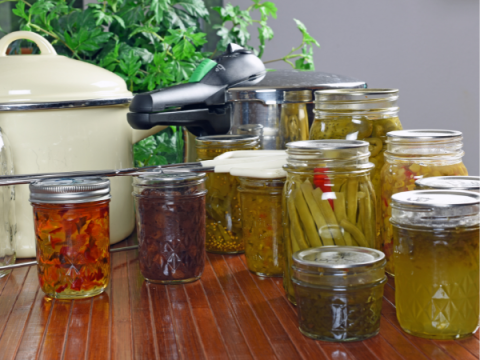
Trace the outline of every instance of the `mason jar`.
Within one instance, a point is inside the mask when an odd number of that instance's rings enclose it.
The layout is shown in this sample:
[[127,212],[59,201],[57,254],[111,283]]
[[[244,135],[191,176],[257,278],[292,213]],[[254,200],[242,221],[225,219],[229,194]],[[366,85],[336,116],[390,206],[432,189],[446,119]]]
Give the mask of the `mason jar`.
[[30,183],[30,201],[33,207],[35,238],[36,236],[36,253],[38,276],[41,288],[48,297],[62,299],[74,299],[90,297],[102,293],[108,284],[110,276],[110,255],[109,251],[110,237],[109,217],[110,183],[107,178],[93,177],[78,177],[74,178],[46,179]]
[[469,175],[462,161],[464,153],[462,146],[462,133],[458,131],[446,130],[425,130],[412,130],[392,131],[387,134],[387,150],[385,154],[386,163],[382,169],[381,176],[382,191],[380,200],[382,221],[381,232],[381,244],[380,248],[386,255],[387,261],[386,272],[393,276],[395,272],[395,267],[393,259],[393,234],[390,219],[392,212],[390,204],[391,196],[396,193],[414,190],[416,181],[423,178],[442,176],[460,176]]
[[432,177],[419,179],[415,183],[417,190],[460,190],[480,192],[480,176],[440,176],[438,177]]
[[410,334],[421,337],[440,340],[458,339],[471,335],[478,329],[479,319],[479,212],[480,195],[476,192],[448,190],[418,190],[394,194],[391,201],[394,244],[396,310],[399,323],[403,330]]
[[298,309],[299,329],[303,334],[313,339],[338,342],[360,341],[379,334],[384,285],[387,279],[385,273],[385,256],[381,251],[359,247],[343,246],[325,246],[318,248],[304,250],[293,254],[293,279]]
[[[375,165],[370,177],[376,194],[377,204],[377,209],[380,209],[381,189],[380,173],[384,163],[384,153],[386,149],[386,134],[390,131],[402,129],[398,114],[399,109],[397,105],[398,96],[398,89],[340,89],[336,90],[319,90],[315,92],[315,118],[310,131],[310,140],[325,139],[336,139],[363,140],[369,143],[370,156],[369,161]],[[377,248],[380,249],[380,231],[382,223],[381,214],[377,213]]]
[[[206,250],[213,253],[228,254],[232,254],[243,253],[245,249],[242,232],[240,201],[237,190],[239,183],[237,178],[227,173],[208,173],[205,184],[207,190],[206,201]],[[196,145],[198,161],[205,160],[211,160],[225,152],[237,150],[254,150],[259,149],[259,143],[260,139],[258,136],[240,135],[216,135],[214,136],[205,136],[196,138]]]
[[188,283],[198,280],[203,273],[205,262],[205,173],[188,173],[184,172],[163,174],[153,172],[142,174],[134,179],[133,192],[136,210],[137,235],[139,243],[139,266],[142,274],[146,280],[153,283],[168,284]]
[[284,91],[284,102],[281,106],[280,121],[280,131],[282,148],[284,148],[288,142],[308,140],[309,136],[309,122],[307,108],[307,104],[312,101],[312,90],[298,90],[296,91]]
[[289,300],[295,304],[295,296],[291,278],[292,254],[300,250],[329,245],[375,247],[376,229],[375,215],[376,211],[375,195],[369,175],[374,165],[368,161],[370,155],[368,142],[355,140],[310,140],[287,144],[287,164],[285,168],[287,176],[283,197],[285,246],[286,265],[284,275],[284,286]]
[[242,225],[242,231],[245,244],[245,256],[248,268],[253,273],[257,275],[266,277],[277,276],[283,276],[284,258],[283,228],[282,225],[282,193],[285,182],[285,178],[275,179],[268,179],[239,177],[240,185],[238,189],[241,201]]

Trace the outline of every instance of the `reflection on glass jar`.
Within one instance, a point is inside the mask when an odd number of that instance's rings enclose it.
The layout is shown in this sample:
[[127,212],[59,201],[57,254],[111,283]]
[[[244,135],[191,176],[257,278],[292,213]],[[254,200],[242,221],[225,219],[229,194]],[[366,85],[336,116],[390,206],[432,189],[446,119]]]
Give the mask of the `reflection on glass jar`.
[[[380,176],[384,161],[384,153],[386,149],[386,134],[390,131],[403,129],[397,114],[399,109],[397,105],[398,95],[398,89],[343,89],[339,90],[320,90],[315,92],[315,119],[310,130],[310,140],[325,139],[336,139],[363,140],[369,143],[370,156],[369,161],[375,165],[371,175],[372,182],[376,195],[378,209],[380,208],[381,188]],[[380,249],[380,230],[382,223],[379,213],[377,219],[377,249]]]
[[392,212],[390,204],[391,196],[396,193],[415,190],[415,181],[429,177],[460,175],[469,175],[462,161],[464,153],[462,149],[462,133],[458,131],[442,130],[404,130],[387,133],[387,149],[385,156],[386,162],[381,173],[381,214],[382,218],[381,235],[381,250],[385,252],[387,259],[386,271],[391,275],[395,275],[395,267],[393,259],[393,234],[390,219]]
[[50,179],[35,182],[30,185],[30,198],[33,208],[36,241],[37,265],[39,281],[43,292],[49,297],[63,299],[70,299],[90,297],[102,293],[108,284],[110,275],[109,232],[109,217],[110,187],[109,180],[104,178],[86,178]]
[[[206,201],[206,250],[213,253],[232,254],[243,253],[245,249],[242,232],[240,201],[237,188],[239,183],[237,178],[227,173],[208,173],[205,185],[207,190]],[[198,161],[205,160],[210,160],[228,151],[241,150],[255,150],[259,148],[259,136],[237,135],[219,135],[215,136],[197,137],[196,142]]]
[[379,333],[383,291],[386,277],[384,272],[385,258],[384,254],[378,250],[346,246],[327,246],[298,252],[293,255],[293,280],[295,287],[300,331],[305,335],[314,339],[339,342],[358,341],[372,337]]
[[479,208],[480,195],[474,192],[441,190],[424,190],[398,193],[392,196],[392,217],[394,244],[396,304],[398,320],[403,330],[413,335],[426,338],[447,340],[465,337],[474,333],[478,329],[479,317]]
[[284,252],[282,218],[282,195],[285,179],[273,179],[239,178],[240,182],[239,190],[241,201],[242,223],[243,234],[245,245],[245,253],[248,269],[252,272],[260,276],[283,276],[284,259],[283,252]]
[[358,246],[375,248],[376,224],[375,220],[376,208],[375,195],[369,174],[374,165],[368,162],[369,154],[367,142],[352,140],[312,140],[291,143],[287,144],[287,180],[285,185],[283,199],[286,266],[284,276],[284,286],[289,300],[295,304],[295,296],[291,279],[292,254],[300,250],[328,245]]
[[185,173],[172,173],[168,174],[156,173],[146,173],[134,179],[134,193],[136,211],[137,233],[139,244],[139,264],[141,273],[149,282],[166,284],[187,283],[199,279],[204,269],[205,257],[205,174]]
[[284,91],[284,101],[281,106],[280,127],[280,131],[282,148],[284,148],[288,142],[308,140],[309,136],[309,122],[307,108],[307,103],[310,103],[312,99],[312,94],[311,90],[304,90],[300,91]]
[[469,191],[480,192],[480,176],[440,176],[438,177],[429,177],[420,179],[415,181],[416,190],[460,190]]

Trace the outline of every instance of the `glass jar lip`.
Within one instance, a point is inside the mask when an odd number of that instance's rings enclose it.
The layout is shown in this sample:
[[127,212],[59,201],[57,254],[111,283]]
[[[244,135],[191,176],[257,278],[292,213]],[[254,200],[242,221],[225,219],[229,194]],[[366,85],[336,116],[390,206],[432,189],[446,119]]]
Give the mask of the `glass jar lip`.
[[183,183],[200,180],[204,180],[206,176],[206,173],[186,172],[174,172],[170,173],[154,172],[148,172],[137,176],[139,177],[134,177],[134,185],[149,185],[156,184],[173,185],[176,183]]
[[284,91],[283,95],[284,97],[284,103],[299,103],[303,102],[307,103],[312,101],[312,94],[311,90],[296,90],[292,91],[290,90],[288,91]]
[[347,246],[323,246],[321,247],[314,248],[298,251],[292,255],[294,264],[299,268],[314,267],[338,270],[365,267],[380,264],[385,261],[385,254],[378,250],[363,247]]
[[455,190],[480,191],[480,176],[440,176],[438,177],[430,177],[417,180],[415,184],[419,190],[425,189],[426,188],[434,190]]
[[38,180],[29,184],[30,194],[29,201],[33,203],[44,203],[61,204],[76,203],[93,202],[110,199],[110,182],[108,178],[102,177],[68,177],[66,178],[59,178]]
[[416,129],[412,130],[401,130],[391,131],[386,134],[387,138],[387,142],[403,139],[412,140],[412,141],[419,140],[436,140],[458,138],[462,138],[462,132],[454,130],[434,129]]
[[385,99],[393,100],[398,98],[399,89],[385,89],[379,88],[367,89],[369,88],[363,89],[333,89],[319,90],[315,91],[315,102],[334,101],[370,101],[387,100]]
[[308,150],[332,150],[349,149],[365,147],[368,148],[369,144],[368,142],[359,140],[348,140],[338,139],[336,140],[331,139],[327,140],[306,140],[300,141],[290,142],[286,144],[287,150],[303,149]]
[[458,190],[414,190],[412,191],[402,192],[394,194],[391,198],[392,204],[392,208],[398,208],[404,210],[406,206],[419,210],[426,210],[438,208],[455,208],[463,206],[472,206],[480,204],[480,194],[475,192]]
[[227,134],[229,135],[212,135],[197,137],[195,142],[198,144],[202,144],[206,142],[212,145],[224,145],[230,144],[232,145],[240,143],[247,143],[253,141],[259,141],[260,137],[256,135],[233,135]]

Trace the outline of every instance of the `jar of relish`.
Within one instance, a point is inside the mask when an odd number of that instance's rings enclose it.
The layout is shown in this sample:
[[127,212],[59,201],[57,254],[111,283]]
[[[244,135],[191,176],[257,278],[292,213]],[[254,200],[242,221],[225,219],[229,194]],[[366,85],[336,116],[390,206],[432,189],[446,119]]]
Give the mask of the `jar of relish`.
[[471,335],[478,329],[479,319],[479,227],[480,194],[474,192],[449,190],[417,190],[394,194],[391,200],[392,214],[391,221],[393,228],[395,272],[395,292],[397,316],[399,323],[403,330],[410,334],[421,337],[442,340],[458,339]]
[[110,276],[110,255],[109,251],[110,235],[109,218],[110,184],[109,179],[96,177],[80,177],[76,178],[46,179],[30,184],[30,201],[33,207],[34,223],[38,277],[42,291],[49,297],[61,299],[73,299],[90,297],[102,293],[108,284]]
[[395,268],[393,258],[393,234],[390,219],[392,212],[390,201],[392,195],[401,192],[414,190],[416,181],[423,178],[442,176],[460,176],[469,175],[462,161],[463,153],[462,133],[458,131],[421,129],[422,130],[408,130],[392,131],[387,134],[387,150],[385,154],[386,162],[381,171],[381,195],[380,200],[382,221],[380,250],[385,252],[387,260],[386,272],[394,276]]

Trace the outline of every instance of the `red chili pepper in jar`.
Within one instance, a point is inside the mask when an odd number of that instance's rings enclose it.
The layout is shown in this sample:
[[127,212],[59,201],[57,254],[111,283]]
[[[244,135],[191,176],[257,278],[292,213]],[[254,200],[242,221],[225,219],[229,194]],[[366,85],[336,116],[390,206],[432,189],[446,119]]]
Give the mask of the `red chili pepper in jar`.
[[[328,170],[325,168],[315,168],[314,171],[314,176],[313,181],[314,185],[322,190],[322,192],[331,192],[332,186],[332,184],[329,178],[325,173]],[[334,206],[333,199],[327,199],[330,205],[334,210]]]

